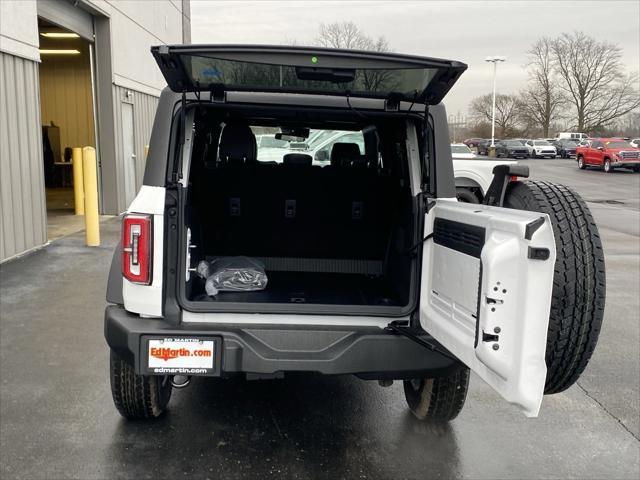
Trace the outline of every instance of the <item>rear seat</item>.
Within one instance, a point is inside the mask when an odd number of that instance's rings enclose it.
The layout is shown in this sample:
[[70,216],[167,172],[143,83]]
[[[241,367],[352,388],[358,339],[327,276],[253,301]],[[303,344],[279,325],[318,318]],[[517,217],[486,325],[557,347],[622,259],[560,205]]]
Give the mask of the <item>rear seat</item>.
[[256,161],[255,137],[248,126],[240,124],[228,124],[221,133],[218,166],[209,172],[205,181],[195,179],[194,187],[202,191],[196,196],[210,198],[199,210],[205,242],[213,251],[205,253],[212,255],[244,255],[262,257],[348,258],[353,259],[383,259],[387,244],[393,206],[390,179],[379,177],[376,165],[369,165],[355,143],[335,143],[331,156],[331,165],[323,168],[312,165],[311,155],[295,153],[285,155],[281,165],[262,164]]

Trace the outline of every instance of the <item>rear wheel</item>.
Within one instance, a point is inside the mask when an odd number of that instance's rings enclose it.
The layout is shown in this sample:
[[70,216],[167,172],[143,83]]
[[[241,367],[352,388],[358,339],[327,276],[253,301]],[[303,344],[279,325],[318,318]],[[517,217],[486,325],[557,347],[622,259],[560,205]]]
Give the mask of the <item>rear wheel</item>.
[[172,388],[170,377],[166,376],[148,376],[136,374],[133,368],[112,350],[110,357],[111,388],[114,404],[123,417],[131,419],[144,419],[158,417],[164,412],[171,396]]
[[465,367],[448,376],[442,377],[408,380],[404,381],[404,388],[405,398],[410,409],[414,416],[420,420],[449,421],[454,419],[461,411],[465,403],[469,381],[469,369]]
[[605,159],[604,161],[603,168],[604,172],[607,173],[611,173],[613,170],[611,163],[609,159]]
[[585,162],[584,164],[584,159],[582,156],[578,156],[577,161],[579,170],[580,169],[585,169],[586,167]]
[[588,363],[597,343],[603,319],[605,300],[605,268],[604,255],[598,229],[588,208],[580,196],[567,187],[548,182],[529,181],[512,183],[505,197],[505,207],[544,213],[548,214],[552,222],[557,252],[546,351],[547,376],[545,387],[545,394],[562,392],[576,382]]
[[640,165],[636,166],[634,166],[633,169],[634,172],[639,173],[640,171]]

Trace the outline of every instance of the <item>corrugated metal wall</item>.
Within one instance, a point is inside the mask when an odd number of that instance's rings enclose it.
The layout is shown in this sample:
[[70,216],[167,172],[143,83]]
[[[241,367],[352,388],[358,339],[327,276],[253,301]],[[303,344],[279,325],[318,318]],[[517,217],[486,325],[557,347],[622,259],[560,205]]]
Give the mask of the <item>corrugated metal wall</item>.
[[[144,170],[146,160],[144,154],[144,146],[148,145],[158,101],[157,97],[129,89],[118,86],[114,86],[114,110],[115,124],[116,150],[118,170],[118,176],[120,185],[124,185],[124,169],[122,125],[122,103],[128,103],[133,104],[136,165],[136,186],[137,190],[141,186]],[[128,205],[124,205],[124,188],[119,188],[119,204],[128,207]],[[127,96],[127,91],[132,94]]]
[[45,243],[47,239],[42,144],[40,116],[38,66],[36,62],[0,52],[0,230],[0,261]]

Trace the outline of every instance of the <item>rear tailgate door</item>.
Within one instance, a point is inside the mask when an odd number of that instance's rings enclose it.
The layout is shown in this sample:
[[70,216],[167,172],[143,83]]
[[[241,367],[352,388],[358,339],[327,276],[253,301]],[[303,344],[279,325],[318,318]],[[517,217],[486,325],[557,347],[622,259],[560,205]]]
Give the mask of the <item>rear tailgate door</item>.
[[177,92],[244,91],[320,94],[344,96],[355,96],[434,104],[439,103],[468,66],[456,61],[388,53],[303,47],[232,45],[164,45],[151,48],[152,52],[170,88]]

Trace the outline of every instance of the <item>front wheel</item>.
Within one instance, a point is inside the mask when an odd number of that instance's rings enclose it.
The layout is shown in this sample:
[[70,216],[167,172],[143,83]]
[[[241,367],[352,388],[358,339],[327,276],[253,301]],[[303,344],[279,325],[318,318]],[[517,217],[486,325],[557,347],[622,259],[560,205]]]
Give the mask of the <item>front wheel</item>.
[[136,374],[133,367],[112,350],[110,356],[110,366],[111,388],[114,404],[122,416],[129,419],[145,419],[159,417],[164,411],[171,397],[172,389],[171,379],[167,376],[148,376]]
[[473,191],[467,188],[463,187],[456,187],[456,196],[458,201],[465,203],[480,204],[480,200]]
[[605,159],[604,161],[603,168],[604,172],[607,173],[611,173],[613,169],[611,165],[611,163],[609,159]]
[[584,170],[586,167],[584,160],[582,156],[578,156],[577,160],[578,166],[578,168]]
[[550,394],[564,391],[576,382],[588,364],[597,343],[603,319],[606,287],[604,254],[598,229],[588,207],[581,197],[566,186],[540,181],[512,182],[505,196],[505,207],[548,214],[551,220],[556,244],[556,257],[546,351],[547,374],[544,393]]
[[444,422],[452,420],[460,413],[464,405],[468,389],[470,371],[465,366],[451,375],[444,377],[404,380],[404,388],[405,398],[412,413],[418,420],[431,420]]

